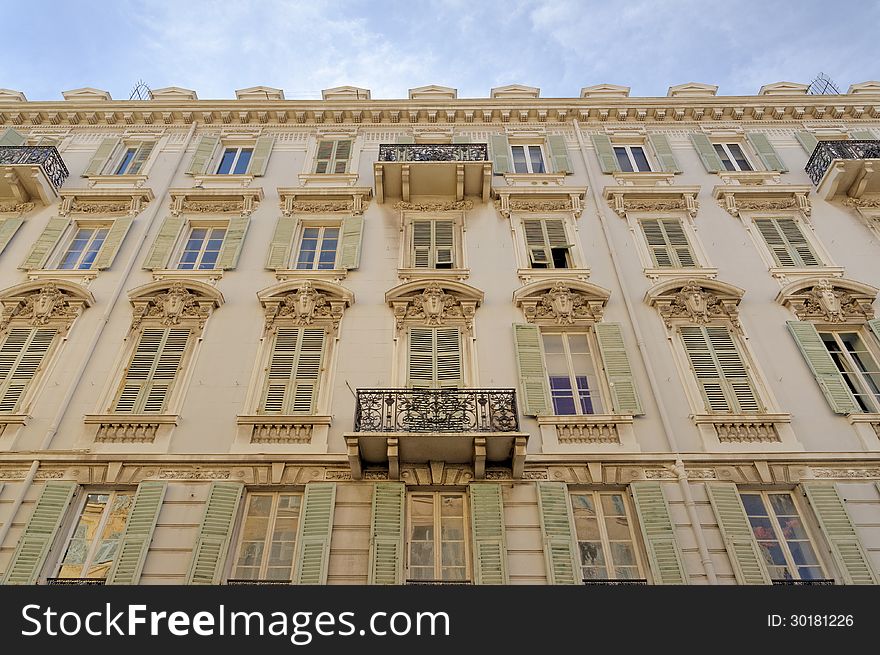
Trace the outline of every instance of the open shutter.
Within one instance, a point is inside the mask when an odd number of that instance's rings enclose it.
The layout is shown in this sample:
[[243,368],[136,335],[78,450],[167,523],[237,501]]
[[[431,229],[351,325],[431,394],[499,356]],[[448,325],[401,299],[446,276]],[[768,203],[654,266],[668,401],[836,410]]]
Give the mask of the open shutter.
[[621,324],[601,322],[595,325],[596,334],[600,352],[608,383],[611,390],[613,408],[615,413],[622,414],[639,415],[643,413],[622,335]]
[[129,216],[115,218],[97,256],[94,261],[92,268],[98,270],[104,270],[110,267],[130,228],[134,219]]
[[52,543],[77,486],[75,482],[47,481],[43,489],[13,554],[2,583],[9,585],[30,585],[36,583]]
[[834,483],[815,482],[804,482],[802,486],[817,518],[821,528],[830,546],[832,554],[845,584],[878,584],[878,579],[863,548],[841,497]]
[[297,541],[295,584],[326,584],[335,501],[336,484],[332,482],[314,482],[306,485]]
[[218,136],[205,135],[200,138],[188,170],[186,174],[193,175],[202,175],[207,174],[215,150],[220,141]]
[[491,134],[489,138],[490,152],[493,164],[493,173],[498,174],[509,173],[513,172],[508,137],[504,134]]
[[164,220],[148,254],[143,264],[143,268],[149,270],[163,269],[168,267],[171,253],[185,224],[185,219],[181,217],[167,216]]
[[12,128],[7,128],[0,137],[0,146],[20,146],[25,144],[26,140],[26,136]]
[[808,155],[811,155],[818,143],[816,136],[813,133],[805,131],[799,131],[794,134],[796,138]]
[[248,169],[248,173],[255,176],[264,176],[273,145],[273,136],[262,136],[257,139],[254,146],[253,152]]
[[347,270],[359,268],[363,226],[364,220],[362,216],[349,216],[344,219],[342,226],[341,251],[341,267]]
[[12,238],[25,220],[21,218],[6,218],[4,219],[0,219],[0,253],[2,253]]
[[433,231],[434,267],[446,266],[452,266],[454,258],[454,221],[446,219],[431,220]]
[[496,483],[473,482],[469,485],[472,526],[475,583],[480,585],[493,584],[508,584],[507,559],[501,485]]
[[44,268],[50,256],[70,223],[69,218],[54,217],[49,219],[48,223],[41,234],[33,245],[29,253],[19,268],[23,270],[34,270]]
[[850,138],[854,140],[873,140],[876,138],[872,130],[868,129],[862,129],[860,130],[851,130],[849,133]]
[[372,502],[368,584],[401,584],[403,580],[404,520],[405,484],[396,482],[380,482],[375,484]]
[[153,151],[156,145],[156,141],[147,141],[141,143],[128,169],[127,174],[134,175],[140,173]]
[[540,517],[549,584],[577,584],[576,571],[578,567],[575,560],[575,551],[573,539],[571,510],[565,483],[537,481]]
[[552,414],[548,378],[545,366],[543,347],[539,328],[531,324],[514,324],[514,338],[517,355],[517,368],[520,381],[521,399],[524,414],[536,416]]
[[669,248],[677,267],[684,268],[689,268],[696,267],[696,260],[684,229],[681,219],[661,219],[660,225],[665,234],[665,240]]
[[770,171],[787,172],[788,170],[784,162],[773,147],[765,133],[761,132],[747,132],[747,138],[759,156],[765,168]]
[[599,160],[601,171],[604,173],[613,173],[621,170],[615,154],[609,137],[604,134],[593,134],[591,139]]
[[553,172],[557,173],[572,174],[572,169],[565,140],[562,135],[551,135],[546,138],[550,153],[550,157],[553,163]]
[[643,535],[653,577],[655,584],[687,584],[688,579],[683,564],[683,557],[676,539],[673,525],[661,482],[633,482],[631,487],[641,530]]
[[743,585],[765,585],[771,583],[762,552],[756,540],[735,484],[716,482],[706,484],[706,489],[718,523],[737,581]]
[[103,139],[91,159],[81,176],[91,176],[100,175],[117,146],[119,139],[112,137],[108,137]]
[[243,242],[249,225],[249,217],[234,217],[229,220],[222,248],[217,261],[216,267],[225,270],[230,270],[236,267],[243,246]]
[[805,321],[788,321],[787,325],[801,352],[834,413],[839,414],[857,413],[862,411],[813,324]]
[[191,332],[189,328],[143,328],[130,363],[126,370],[121,389],[113,410],[120,413],[162,413],[181,365]]
[[655,267],[662,268],[672,268],[677,267],[677,262],[669,245],[662,225],[660,219],[645,219],[640,222]]
[[682,173],[681,169],[675,157],[666,135],[660,134],[651,134],[648,138],[656,154],[661,171],[671,173]]
[[810,244],[800,224],[796,220],[789,218],[775,219],[781,232],[788,243],[790,251],[795,259],[797,265],[805,267],[820,266],[822,263]]
[[699,133],[692,133],[690,138],[707,172],[716,173],[725,170],[724,166],[713,145],[705,134]]
[[285,216],[283,215],[278,218],[275,229],[269,249],[265,268],[270,269],[285,269],[289,267],[290,253],[297,224],[297,219],[291,216]]
[[880,319],[874,319],[867,322],[871,330],[874,334],[877,339],[880,340]]
[[544,221],[537,219],[523,220],[523,226],[526,244],[529,256],[530,262],[533,265],[537,264],[547,266],[552,262],[552,258],[550,248],[546,236],[544,226]]
[[40,369],[57,332],[55,328],[41,328],[19,327],[10,329],[0,349],[0,413],[13,413],[19,410],[19,405],[27,389]]
[[209,492],[205,511],[193,551],[193,555],[186,579],[186,584],[202,584],[206,585],[219,584],[228,547],[233,524],[244,487],[242,483],[228,482],[212,482]]
[[128,585],[138,584],[143,568],[166,491],[167,483],[156,481],[145,481],[138,485],[133,506],[127,520],[116,559],[107,577],[107,584]]

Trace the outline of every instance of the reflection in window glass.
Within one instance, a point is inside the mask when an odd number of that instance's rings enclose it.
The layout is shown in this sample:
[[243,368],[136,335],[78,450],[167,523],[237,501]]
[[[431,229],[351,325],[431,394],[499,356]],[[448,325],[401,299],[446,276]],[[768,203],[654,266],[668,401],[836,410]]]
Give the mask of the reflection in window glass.
[[135,494],[126,492],[88,493],[84,506],[68,544],[56,577],[65,578],[106,578],[115,559]]
[[279,494],[249,493],[233,578],[252,580],[292,580],[295,550],[295,542],[301,508],[301,494],[283,493]]
[[640,570],[631,523],[628,517],[627,506],[622,493],[612,493],[587,492],[571,494],[571,499],[578,545],[578,552],[584,580],[629,579],[640,579]]
[[408,578],[414,580],[463,581],[468,580],[468,566],[464,511],[465,495],[457,493],[428,492],[409,494]]
[[226,229],[219,227],[194,227],[191,231],[185,245],[177,268],[181,270],[209,270],[214,269],[224,242]]

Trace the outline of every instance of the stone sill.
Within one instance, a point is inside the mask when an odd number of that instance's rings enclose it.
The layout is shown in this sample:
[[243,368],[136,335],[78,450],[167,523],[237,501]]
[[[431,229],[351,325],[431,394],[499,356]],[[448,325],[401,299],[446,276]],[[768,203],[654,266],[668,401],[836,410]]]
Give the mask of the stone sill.
[[880,414],[876,413],[854,413],[847,415],[848,422],[852,425],[865,423],[870,424],[875,424],[880,425]]
[[755,186],[773,184],[779,184],[781,172],[776,171],[722,171],[717,173],[723,184],[738,186]]
[[95,175],[87,177],[89,187],[104,186],[126,186],[140,189],[146,182],[149,176],[139,174],[137,175]]
[[510,186],[547,186],[551,185],[562,186],[566,177],[566,173],[504,173],[503,176],[506,183]]
[[587,280],[590,277],[591,269],[587,268],[578,269],[574,268],[549,268],[545,269],[525,268],[516,270],[518,277],[525,282],[527,282],[534,278],[539,279],[554,278]]
[[89,424],[108,424],[119,425],[142,424],[167,425],[177,425],[179,418],[179,414],[86,414],[84,417],[84,423]]
[[545,415],[537,416],[536,419],[539,425],[580,424],[632,424],[634,420],[633,415],[582,414],[584,415]]
[[309,279],[325,279],[338,282],[346,278],[349,269],[336,268],[338,269],[307,270],[297,269],[275,269],[275,276],[277,280],[282,281],[290,279],[308,278]]
[[778,280],[783,280],[807,277],[843,277],[845,271],[844,267],[816,266],[818,267],[772,267],[768,269],[771,275]]
[[235,422],[239,425],[330,425],[332,417],[328,415],[264,415],[266,414],[254,415],[249,414],[247,415],[238,415]]
[[40,269],[27,271],[28,280],[49,280],[58,279],[65,280],[86,286],[93,280],[97,278],[99,271],[90,269],[76,270],[65,269],[61,270],[57,269]]
[[31,416],[27,414],[0,414],[0,425],[26,425]]
[[178,269],[158,269],[152,271],[152,276],[154,280],[181,280],[185,279],[206,281],[212,284],[218,280],[222,279],[224,273],[223,269],[182,270]]
[[327,173],[323,174],[313,173],[308,174],[299,174],[298,178],[303,186],[307,186],[311,184],[315,186],[337,186],[341,184],[350,187],[355,185],[359,176],[357,173]]
[[644,172],[627,172],[620,171],[611,173],[620,186],[639,186],[643,185],[652,186],[670,186],[674,184],[674,179],[675,173],[669,172],[646,171]]
[[759,414],[695,414],[690,416],[696,425],[707,424],[732,423],[747,423],[751,424],[770,423],[791,423],[791,414],[787,413],[763,413]]
[[716,268],[707,268],[702,267],[698,268],[647,268],[643,269],[645,276],[654,279],[667,277],[674,278],[704,278],[715,279],[719,270]]
[[210,175],[196,175],[192,176],[195,188],[209,188],[236,187],[245,188],[250,186],[253,181],[255,176],[251,174],[239,175],[230,175],[212,174]]
[[468,268],[435,269],[421,268],[402,268],[398,270],[398,278],[402,280],[410,280],[423,278],[438,279],[446,279],[460,281],[467,279],[470,272]]

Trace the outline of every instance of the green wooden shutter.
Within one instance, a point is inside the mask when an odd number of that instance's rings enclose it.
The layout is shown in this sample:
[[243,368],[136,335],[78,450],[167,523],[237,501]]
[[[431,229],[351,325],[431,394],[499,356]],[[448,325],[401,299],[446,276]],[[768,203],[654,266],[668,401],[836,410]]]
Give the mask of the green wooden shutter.
[[322,369],[323,350],[325,338],[324,327],[277,327],[267,373],[266,387],[263,394],[262,413],[285,415],[314,413]]
[[489,138],[490,152],[493,164],[493,173],[498,174],[509,173],[513,172],[509,143],[508,138],[505,134],[491,134]]
[[880,319],[874,319],[867,322],[868,325],[873,332],[876,338],[880,341]]
[[497,483],[474,482],[469,485],[474,559],[475,584],[508,584],[507,558],[501,485]]
[[296,568],[294,584],[326,584],[335,504],[336,482],[314,482],[306,485],[297,540]]
[[342,226],[341,251],[341,267],[347,270],[355,269],[359,268],[363,228],[364,221],[362,216],[349,216],[344,219]]
[[462,383],[462,360],[461,333],[458,327],[438,328],[412,326],[409,331],[408,356],[408,386],[425,388],[432,387],[459,387]]
[[725,170],[724,166],[713,145],[705,134],[699,133],[692,133],[690,138],[707,172],[716,173]]
[[48,223],[19,268],[23,270],[34,270],[44,268],[48,260],[68,226],[70,225],[70,219],[61,217],[54,217],[49,219]]
[[607,380],[611,390],[612,404],[615,413],[624,414],[639,415],[643,413],[622,335],[621,324],[601,322],[595,325],[596,334],[600,352]]
[[222,248],[217,261],[216,267],[225,270],[229,270],[234,269],[237,265],[245,237],[249,224],[249,217],[234,217],[229,220]]
[[716,516],[721,534],[737,580],[741,585],[766,585],[771,583],[762,552],[756,540],[743,506],[736,485],[732,483],[715,482],[706,484],[707,493]]
[[180,369],[183,357],[186,351],[191,331],[189,328],[157,328],[149,327],[143,329],[125,374],[113,411],[118,413],[149,414],[159,414],[165,411],[167,402]]
[[851,130],[849,133],[850,138],[854,140],[873,140],[876,138],[872,130],[868,129],[863,129],[861,130]]
[[682,341],[690,363],[705,400],[707,411],[718,413],[754,413],[761,410],[760,402],[739,349],[727,327],[721,326],[682,326],[680,330]]
[[552,255],[546,234],[545,221],[538,219],[523,220],[523,227],[525,239],[531,265],[541,265],[545,267],[549,266],[552,262]]
[[844,503],[834,483],[814,482],[804,482],[802,486],[818,520],[821,528],[830,546],[832,554],[845,584],[878,584],[878,579],[862,546]]
[[375,484],[372,502],[368,584],[401,584],[403,580],[404,524],[405,484],[396,482],[380,482]]
[[213,482],[210,488],[205,511],[193,551],[193,554],[186,579],[187,584],[211,585],[220,583],[234,521],[243,491],[244,485],[236,482]]
[[467,144],[471,143],[471,137],[467,135],[455,134],[452,138],[452,144]]
[[573,538],[571,510],[565,483],[539,481],[537,484],[540,516],[549,584],[577,584],[577,568]]
[[0,146],[20,146],[25,144],[26,140],[26,136],[12,128],[7,128],[0,137]]
[[47,481],[43,489],[13,554],[2,583],[9,585],[30,585],[36,583],[64,514],[72,498],[77,486],[75,482]]
[[100,250],[92,265],[92,270],[104,270],[110,267],[128,232],[133,221],[133,217],[126,216],[114,219]]
[[756,219],[754,222],[772,255],[777,266],[784,267],[794,267],[798,265],[786,239],[781,232],[778,225],[774,219]]
[[546,138],[550,153],[550,158],[553,163],[553,172],[558,173],[572,174],[572,169],[565,140],[562,135],[551,135]]
[[412,222],[412,263],[414,268],[431,268],[433,261],[433,220],[417,220]]
[[397,144],[414,144],[415,140],[414,136],[410,134],[401,134],[396,137],[395,142]]
[[438,268],[441,266],[452,266],[454,263],[454,241],[455,225],[453,220],[447,219],[437,219],[430,221],[433,229],[432,235],[433,237],[432,247],[433,253],[432,260],[432,266]]
[[129,585],[138,584],[144,565],[167,487],[167,483],[156,481],[145,481],[138,485],[133,505],[127,520],[115,561],[107,577],[107,584]]
[[140,144],[136,152],[128,169],[127,174],[134,175],[139,174],[152,153],[156,145],[156,141],[145,141]]
[[609,137],[604,134],[593,134],[591,139],[599,160],[601,171],[604,173],[613,173],[621,170],[619,163],[615,154]]
[[805,321],[788,321],[787,325],[801,352],[834,413],[839,414],[859,413],[861,410],[842,375],[813,324]]
[[22,218],[7,218],[3,219],[0,219],[0,253],[2,253],[24,221]]
[[458,327],[449,327],[445,328],[433,328],[435,342],[436,384],[442,388],[456,388],[462,385],[463,379],[461,332]]
[[759,156],[765,168],[770,171],[787,172],[788,170],[784,162],[773,147],[765,133],[761,132],[747,132],[747,138]]
[[681,219],[646,219],[639,221],[645,236],[654,265],[659,268],[693,268],[697,266],[695,257],[681,221]]
[[265,268],[274,270],[281,269],[285,269],[289,267],[290,253],[297,224],[297,219],[291,216],[285,216],[283,215],[278,218],[275,229],[269,249]]
[[185,219],[181,217],[167,216],[164,220],[148,254],[143,264],[143,268],[149,270],[163,269],[169,267],[169,259],[180,234],[184,227],[185,223]]
[[682,554],[675,536],[675,532],[668,506],[663,490],[663,485],[659,482],[633,482],[631,487],[641,530],[648,555],[654,582],[658,584],[688,584],[688,578],[684,567]]
[[548,376],[546,371],[542,340],[539,328],[531,324],[514,324],[514,338],[517,355],[517,368],[520,381],[521,401],[524,414],[536,416],[552,414]]
[[102,174],[104,168],[119,143],[119,139],[113,137],[109,137],[103,139],[91,159],[81,176],[92,176]]
[[349,161],[351,157],[353,141],[350,139],[340,139],[335,141],[335,145],[333,157],[333,167],[330,172],[338,174],[345,174],[348,170]]
[[214,152],[221,139],[217,136],[205,135],[200,137],[188,170],[186,174],[193,175],[203,175],[208,173],[208,167],[210,166]]
[[9,330],[0,349],[0,413],[13,413],[20,409],[19,405],[27,389],[41,369],[46,355],[51,347],[57,332],[56,328],[42,328],[16,327]]
[[681,169],[675,157],[666,135],[660,134],[651,134],[648,138],[653,148],[658,160],[659,166],[661,171],[671,173],[682,173]]
[[807,153],[809,155],[811,155],[819,141],[813,133],[805,131],[799,131],[795,133],[795,137]]
[[272,150],[274,140],[272,136],[262,136],[256,140],[248,169],[248,173],[255,176],[264,176],[270,155]]

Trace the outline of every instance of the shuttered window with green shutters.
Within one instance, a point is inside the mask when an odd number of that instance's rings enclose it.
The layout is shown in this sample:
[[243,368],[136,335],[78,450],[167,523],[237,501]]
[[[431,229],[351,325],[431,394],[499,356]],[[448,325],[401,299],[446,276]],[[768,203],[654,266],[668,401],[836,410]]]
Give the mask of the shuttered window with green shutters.
[[295,584],[326,584],[327,580],[336,491],[336,482],[313,482],[306,485],[298,533],[296,539],[296,563],[294,580]]
[[640,401],[622,333],[621,324],[609,322],[600,322],[594,326],[601,358],[606,378],[611,394],[612,408],[616,414],[640,415],[644,413]]
[[114,563],[107,577],[108,584],[138,584],[141,575],[165,495],[167,485],[163,482],[155,481],[146,481],[139,484],[134,500],[134,504],[127,520]]
[[27,270],[32,270],[40,268],[66,270],[103,270],[110,267],[119,249],[133,222],[133,217],[120,217],[110,221],[91,221],[73,222],[66,218],[51,218],[41,234],[33,245],[21,268]]
[[661,171],[669,173],[680,173],[681,169],[671,147],[667,136],[662,134],[650,134],[648,139],[652,146],[657,157]]
[[547,567],[548,584],[578,584],[574,534],[572,523],[572,513],[565,482],[545,482],[537,482],[539,511],[545,558]]
[[315,173],[320,174],[342,174],[348,172],[349,161],[351,157],[353,141],[350,139],[338,139],[334,140],[319,140],[316,155]]
[[622,493],[581,492],[570,494],[582,576],[585,581],[620,580],[642,579],[642,569],[631,520],[625,497]]
[[508,584],[508,576],[504,513],[501,484],[474,482],[469,485],[471,517],[471,532],[473,539],[474,580],[476,584]]
[[205,511],[193,549],[193,553],[186,579],[186,584],[199,584],[212,585],[220,583],[234,521],[243,490],[243,484],[232,482],[213,482],[209,490]]
[[375,484],[372,501],[368,584],[399,584],[403,583],[404,520],[405,484],[396,482],[380,482]]
[[782,267],[793,267],[797,268],[822,266],[823,263],[810,243],[801,225],[794,218],[763,218],[754,220],[755,225],[767,246],[777,266]]
[[18,230],[24,223],[24,219],[19,217],[10,217],[8,218],[0,218],[0,254],[4,251],[11,240]]
[[277,327],[275,331],[259,413],[281,415],[311,414],[315,412],[316,404],[321,378],[325,339],[325,329],[321,327]]
[[543,331],[541,335],[554,415],[597,414],[604,413],[597,370],[590,344],[590,336],[585,332],[566,331],[562,332]]
[[107,162],[103,167],[104,174],[113,175],[137,175],[146,173],[145,164],[153,152],[157,141],[151,141],[124,143],[112,153]]
[[761,160],[765,169],[769,171],[785,172],[789,171],[782,159],[773,147],[765,133],[761,132],[747,132],[746,137]]
[[0,347],[0,413],[15,413],[21,411],[23,398],[36,380],[38,373],[42,370],[57,333],[57,329],[50,327],[36,328],[22,327],[9,327]]
[[639,223],[645,237],[654,267],[659,268],[697,268],[698,264],[681,219],[677,218],[656,218],[652,219],[641,219]]
[[247,493],[246,509],[242,524],[232,577],[238,580],[253,580],[292,581],[296,540],[300,518],[302,499],[302,493]]
[[457,327],[443,327],[439,328],[414,326],[409,329],[407,375],[409,386],[415,388],[434,388],[459,387],[463,385],[462,346],[461,330]]
[[466,499],[464,494],[447,492],[412,492],[407,494],[408,507],[407,534],[407,580],[417,581],[462,582],[469,580],[470,562],[466,524]]
[[455,267],[455,222],[450,219],[417,219],[412,222],[412,245],[410,254],[412,267],[416,268],[437,269],[450,269]]
[[527,219],[523,221],[523,228],[528,257],[531,268],[571,268],[573,264],[571,252],[572,245],[567,236],[563,219]]
[[659,482],[633,482],[631,488],[653,578],[654,584],[688,584],[688,578],[683,563],[683,557],[676,536],[668,504],[663,491],[663,485]]
[[172,328],[144,327],[140,334],[129,364],[126,369],[120,390],[113,404],[113,412],[127,414],[160,414],[168,410],[168,401],[182,367],[182,363],[191,337],[191,329],[182,327]]
[[553,411],[551,401],[542,340],[540,330],[537,326],[530,324],[513,324],[517,366],[520,383],[520,401],[523,407],[523,413],[531,416],[551,415]]
[[880,366],[867,341],[858,330],[852,328],[846,329],[822,329],[819,336],[859,407],[860,411],[868,413],[880,413]]
[[706,483],[706,488],[737,582],[742,585],[769,585],[771,581],[767,568],[763,550],[759,547],[735,484],[722,482]]
[[788,321],[787,326],[802,354],[833,411],[838,414],[847,414],[862,411],[836,362],[832,357],[826,345],[813,324],[805,321]]

